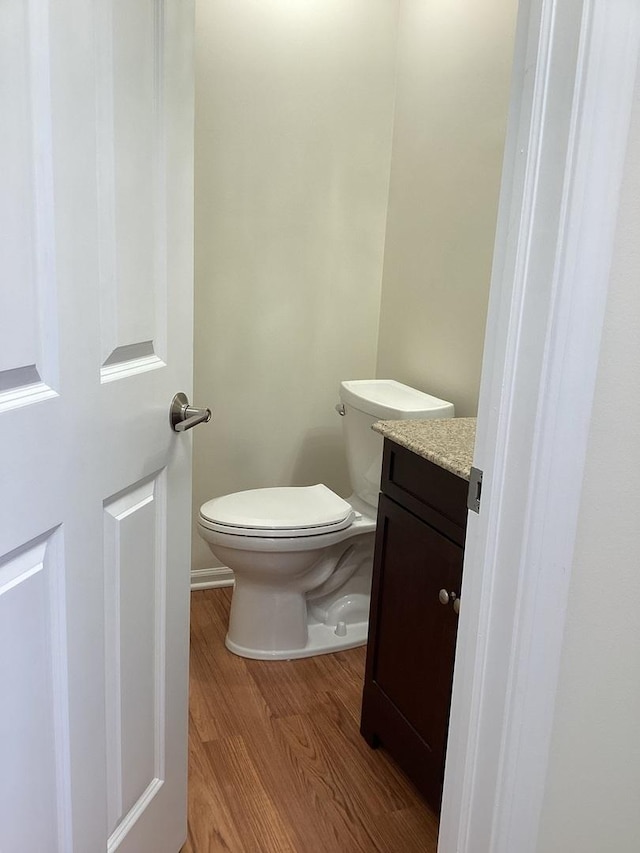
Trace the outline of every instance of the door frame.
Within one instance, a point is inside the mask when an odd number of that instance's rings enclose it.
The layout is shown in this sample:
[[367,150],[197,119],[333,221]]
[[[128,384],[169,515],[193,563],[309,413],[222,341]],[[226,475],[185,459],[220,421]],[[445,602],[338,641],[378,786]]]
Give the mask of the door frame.
[[640,44],[640,6],[633,0],[520,0],[512,89],[483,364],[474,465],[484,470],[481,513],[469,517],[445,783],[438,851],[451,853],[535,853],[546,777],[584,465]]

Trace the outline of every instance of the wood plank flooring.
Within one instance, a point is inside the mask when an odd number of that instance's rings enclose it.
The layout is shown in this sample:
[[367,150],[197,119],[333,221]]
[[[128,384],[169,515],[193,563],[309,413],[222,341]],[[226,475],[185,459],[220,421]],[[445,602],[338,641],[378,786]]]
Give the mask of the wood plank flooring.
[[438,820],[383,750],[371,750],[359,734],[359,717],[365,653],[364,648],[295,661],[254,661],[233,656],[224,646],[231,589],[196,591],[192,596],[189,803],[188,839],[181,853],[374,853],[436,853]]

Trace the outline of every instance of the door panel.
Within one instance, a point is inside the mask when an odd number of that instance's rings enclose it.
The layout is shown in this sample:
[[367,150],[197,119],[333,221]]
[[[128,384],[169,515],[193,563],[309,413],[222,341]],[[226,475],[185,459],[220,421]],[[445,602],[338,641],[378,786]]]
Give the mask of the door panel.
[[159,366],[166,358],[166,233],[164,183],[166,171],[165,156],[165,131],[167,101],[165,95],[165,0],[139,0],[135,3],[119,1],[102,4],[102,24],[98,32],[98,53],[101,71],[97,96],[100,125],[98,160],[100,223],[100,256],[103,381],[128,374],[132,368]]
[[165,526],[164,479],[161,475],[136,486],[105,503],[105,576],[106,602],[107,720],[108,741],[107,768],[109,787],[109,827],[110,833],[123,821],[152,785],[163,776],[164,732],[159,728],[162,717],[161,700],[165,690],[164,673],[160,665],[163,636],[162,601],[155,598],[163,591],[165,570],[162,543],[157,541]]
[[49,46],[45,12],[42,22],[36,18],[42,3],[2,3],[0,10],[0,114],[4,117],[0,142],[0,247],[5,283],[0,294],[0,411],[49,396],[56,377],[56,321],[53,216],[51,138],[49,82]]
[[[68,689],[65,666],[64,613],[64,561],[61,530],[58,528],[17,549],[0,561],[0,681],[3,690],[0,706],[0,733],[3,765],[21,766],[22,772],[13,777],[3,773],[0,777],[0,823],[4,850],[65,851],[69,848],[70,813],[67,782],[69,769],[66,696]],[[33,820],[32,809],[34,800],[37,804],[38,820]]]
[[464,549],[383,493],[379,502],[372,593],[369,642],[360,730],[372,747],[382,743],[399,763],[437,812],[440,807],[458,617],[449,599],[444,605],[440,601],[440,590],[459,593]]
[[460,590],[463,549],[414,516],[384,498],[384,568],[380,581],[380,596],[374,678],[402,714],[419,733],[434,754],[440,757],[444,756],[457,626],[457,618],[451,606],[443,606],[438,598],[440,589]]
[[185,835],[191,436],[171,432],[167,413],[175,391],[191,392],[192,326],[193,3],[186,0],[20,0],[0,4],[0,108],[8,118],[0,142],[0,276],[0,690],[0,849],[47,853],[176,853]]

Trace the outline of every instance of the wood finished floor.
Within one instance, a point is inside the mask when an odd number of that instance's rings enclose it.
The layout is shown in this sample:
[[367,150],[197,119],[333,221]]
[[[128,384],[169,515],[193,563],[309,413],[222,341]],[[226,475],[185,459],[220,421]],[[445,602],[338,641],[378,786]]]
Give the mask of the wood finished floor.
[[192,596],[189,804],[188,840],[181,853],[371,853],[435,853],[437,844],[437,819],[383,750],[371,750],[359,734],[359,712],[365,659],[364,648],[295,661],[254,661],[235,657],[224,646],[231,589],[197,591]]

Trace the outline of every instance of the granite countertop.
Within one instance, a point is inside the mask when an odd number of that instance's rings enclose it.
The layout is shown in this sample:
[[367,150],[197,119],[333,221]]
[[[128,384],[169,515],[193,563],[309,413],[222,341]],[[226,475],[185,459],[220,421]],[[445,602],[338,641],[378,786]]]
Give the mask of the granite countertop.
[[469,480],[475,441],[476,418],[449,418],[443,419],[378,421],[372,428],[391,440],[464,479]]

